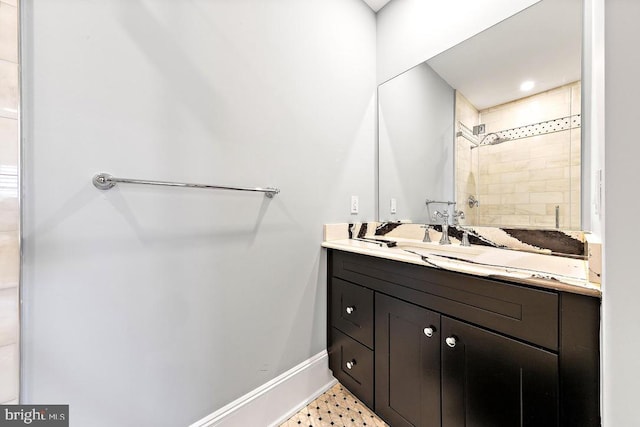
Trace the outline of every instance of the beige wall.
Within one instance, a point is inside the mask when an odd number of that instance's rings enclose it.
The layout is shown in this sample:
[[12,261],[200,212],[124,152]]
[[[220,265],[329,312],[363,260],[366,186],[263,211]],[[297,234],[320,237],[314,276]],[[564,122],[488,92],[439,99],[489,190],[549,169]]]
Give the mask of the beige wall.
[[17,403],[19,390],[19,287],[19,220],[18,197],[18,108],[18,15],[17,0],[0,0],[0,404]]
[[[555,206],[559,206],[560,228],[580,229],[580,155],[581,132],[580,127],[568,130],[514,140],[491,146],[484,146],[471,150],[464,147],[470,143],[458,143],[458,152],[477,154],[478,158],[471,160],[470,154],[466,154],[473,166],[466,182],[466,194],[458,187],[458,200],[472,190],[470,183],[475,180],[479,208],[467,218],[477,219],[477,223],[468,221],[467,224],[512,226],[555,227]],[[486,134],[569,116],[580,113],[580,83],[578,82],[508,103],[479,111],[479,122],[486,124]],[[465,158],[465,154],[459,154],[457,158]],[[477,163],[477,170],[472,169]]]

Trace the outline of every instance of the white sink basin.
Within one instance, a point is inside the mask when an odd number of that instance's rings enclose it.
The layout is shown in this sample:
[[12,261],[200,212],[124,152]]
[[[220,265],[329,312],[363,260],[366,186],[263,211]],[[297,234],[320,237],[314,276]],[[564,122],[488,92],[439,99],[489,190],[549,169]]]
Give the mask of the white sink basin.
[[415,252],[427,256],[431,254],[437,254],[439,253],[444,255],[461,256],[467,259],[472,259],[480,255],[484,252],[480,247],[476,246],[466,247],[458,245],[441,245],[436,242],[418,242],[414,241],[410,242],[403,242],[397,241],[397,247],[401,249],[414,251]]

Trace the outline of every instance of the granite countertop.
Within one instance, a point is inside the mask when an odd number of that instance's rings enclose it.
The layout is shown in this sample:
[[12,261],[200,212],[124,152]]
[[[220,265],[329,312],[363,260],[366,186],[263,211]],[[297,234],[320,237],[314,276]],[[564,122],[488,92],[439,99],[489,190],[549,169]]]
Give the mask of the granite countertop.
[[[325,238],[322,247],[357,253],[382,258],[485,277],[489,277],[544,288],[592,296],[601,297],[600,285],[589,281],[589,267],[586,259],[483,246],[462,247],[458,244],[442,245],[436,243],[425,243],[418,239],[383,236],[377,237],[396,243],[393,247],[344,237],[344,235],[328,232],[325,227]],[[376,236],[367,236],[366,239],[377,239]]]

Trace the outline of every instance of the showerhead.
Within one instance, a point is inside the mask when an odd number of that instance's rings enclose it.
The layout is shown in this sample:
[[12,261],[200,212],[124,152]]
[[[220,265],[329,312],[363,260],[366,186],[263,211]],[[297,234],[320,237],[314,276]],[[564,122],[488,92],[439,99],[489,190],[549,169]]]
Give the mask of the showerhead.
[[483,145],[495,145],[503,143],[511,140],[511,138],[503,136],[498,133],[493,132],[484,136],[484,137],[480,142],[478,145],[482,146]]
[[503,143],[511,140],[511,138],[505,137],[498,137],[487,144],[491,145],[495,145]]

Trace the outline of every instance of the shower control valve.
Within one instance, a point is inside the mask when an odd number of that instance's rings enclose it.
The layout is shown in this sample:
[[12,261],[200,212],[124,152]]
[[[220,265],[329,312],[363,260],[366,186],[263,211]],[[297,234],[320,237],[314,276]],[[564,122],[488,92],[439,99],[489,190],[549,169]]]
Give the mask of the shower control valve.
[[479,207],[479,202],[475,197],[474,195],[470,195],[468,198],[468,204],[469,208]]

